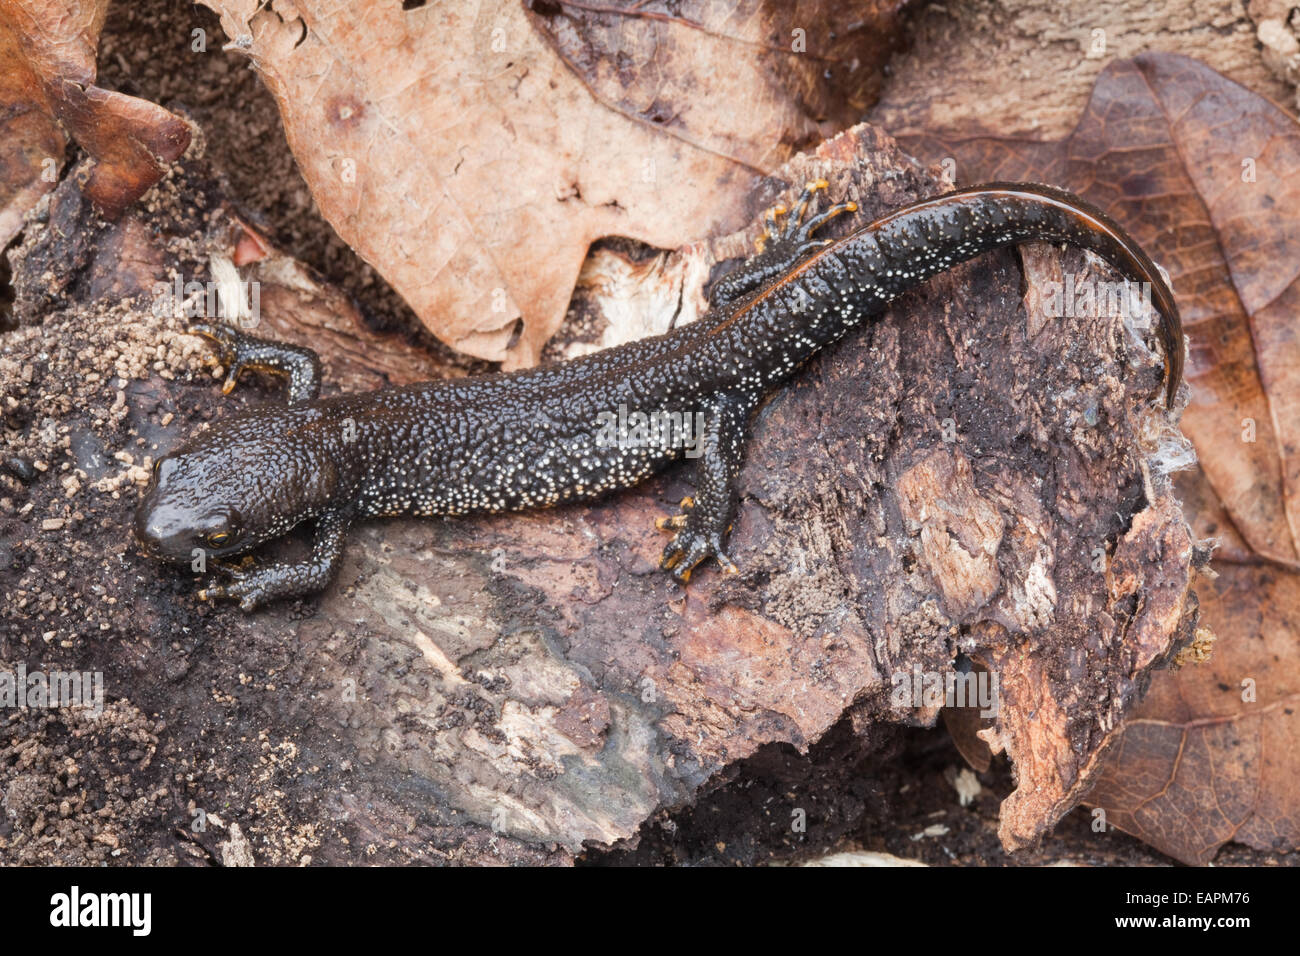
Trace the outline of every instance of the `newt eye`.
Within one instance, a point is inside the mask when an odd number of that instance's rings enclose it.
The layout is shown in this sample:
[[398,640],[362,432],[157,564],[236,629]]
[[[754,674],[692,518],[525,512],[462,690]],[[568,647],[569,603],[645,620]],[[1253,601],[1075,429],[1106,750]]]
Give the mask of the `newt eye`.
[[207,542],[211,547],[218,548],[223,547],[232,541],[233,535],[227,531],[219,531],[208,534],[206,538]]

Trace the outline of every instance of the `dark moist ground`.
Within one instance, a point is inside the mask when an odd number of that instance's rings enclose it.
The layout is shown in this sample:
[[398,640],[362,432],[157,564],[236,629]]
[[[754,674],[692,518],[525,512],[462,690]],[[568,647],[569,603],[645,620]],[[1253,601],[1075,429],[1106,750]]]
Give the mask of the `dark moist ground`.
[[[1117,831],[1093,833],[1091,812],[1081,807],[1067,816],[1040,848],[1009,856],[997,839],[998,804],[1014,787],[1005,761],[996,760],[989,772],[975,775],[982,786],[968,807],[960,806],[953,780],[966,765],[944,730],[899,729],[884,750],[855,762],[852,735],[844,720],[803,757],[787,747],[771,748],[734,767],[734,779],[687,810],[662,815],[643,827],[639,848],[586,853],[578,865],[736,865],[803,862],[832,852],[873,851],[938,866],[1073,865],[1163,866],[1172,861],[1135,839]],[[1213,860],[1216,866],[1297,865],[1300,854],[1272,855],[1228,843]],[[807,834],[794,834],[788,816],[792,801],[807,810]]]
[[[222,737],[282,722],[252,687],[280,675],[294,681],[294,647],[255,640],[246,627],[226,634],[208,626],[208,612],[183,599],[174,602],[174,620],[134,622],[130,608],[135,589],[150,586],[184,590],[182,575],[157,576],[155,585],[136,580],[143,564],[120,547],[135,490],[128,482],[117,499],[76,494],[47,475],[16,495],[15,506],[50,515],[65,494],[78,503],[68,516],[86,553],[67,552],[58,536],[28,538],[15,511],[0,515],[0,592],[40,577],[22,609],[0,609],[0,658],[86,667],[88,661],[118,660],[105,676],[106,685],[140,687],[138,698],[111,704],[109,719],[80,724],[74,715],[11,711],[0,719],[0,862],[212,862],[217,838],[186,832],[193,808],[253,807],[264,840],[253,848],[260,862],[400,862],[414,858],[400,848],[364,845],[364,833],[319,831],[329,796],[350,783],[351,768],[334,765],[327,729],[302,734],[303,755],[283,750],[296,744],[262,737],[261,758],[231,761]],[[996,840],[998,802],[1013,788],[1005,762],[995,761],[969,806],[960,806],[955,781],[964,764],[944,730],[886,729],[868,754],[845,720],[804,757],[787,748],[770,748],[730,769],[727,781],[691,808],[662,814],[644,827],[638,847],[592,850],[579,859],[583,865],[724,865],[801,861],[833,851],[871,850],[934,864],[993,865],[1053,863],[1162,865],[1170,861],[1123,833],[1094,834],[1087,810],[1071,813],[1042,847],[1010,858]],[[353,296],[375,328],[418,329],[414,315],[373,270],[355,256],[318,214],[288,151],[273,102],[242,59],[219,51],[225,39],[213,13],[175,0],[145,0],[112,6],[102,45],[99,83],[185,112],[205,130],[209,160],[229,177],[235,197],[274,240]],[[178,705],[165,697],[174,673],[158,673],[153,692],[140,678],[155,659],[204,672],[213,701],[193,701],[194,720],[170,725],[157,715]],[[193,384],[152,380],[162,405],[199,419],[217,407],[210,384],[200,375]],[[1295,864],[1297,854],[1278,857],[1229,845],[1216,857],[1217,864]],[[416,859],[454,861],[458,852],[430,837]],[[69,400],[109,401],[93,384],[67,388]],[[197,57],[188,47],[195,26],[206,30],[209,53]],[[449,367],[477,367],[422,336]],[[792,802],[807,811],[806,829],[797,833],[787,816]],[[543,851],[515,862],[563,861]],[[34,369],[38,381],[61,361],[56,353],[49,366]],[[125,349],[137,365],[141,342]],[[100,416],[113,427],[113,408]],[[133,392],[132,404],[149,404]]]

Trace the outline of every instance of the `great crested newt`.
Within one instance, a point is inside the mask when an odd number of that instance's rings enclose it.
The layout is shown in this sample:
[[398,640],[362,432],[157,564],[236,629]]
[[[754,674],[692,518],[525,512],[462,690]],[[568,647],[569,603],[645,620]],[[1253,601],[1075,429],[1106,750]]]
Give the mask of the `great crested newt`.
[[[994,183],[965,188],[903,207],[836,241],[813,238],[825,221],[857,206],[841,202],[805,219],[825,181],[809,183],[792,210],[770,210],[758,254],[715,284],[705,316],[677,330],[545,367],[320,398],[320,363],[312,350],[253,338],[226,325],[198,324],[191,330],[212,340],[227,371],[226,393],[246,368],[270,369],[288,376],[288,405],[253,407],[204,428],[158,463],[135,517],[135,532],[147,555],[179,563],[238,556],[308,520],[316,522],[312,553],[303,561],[225,570],[230,580],[199,592],[200,597],[235,599],[246,612],[270,600],[320,591],[335,575],[351,523],[363,518],[400,515],[428,516],[511,511],[588,499],[635,484],[679,458],[696,457],[695,495],[682,501],[682,513],[657,523],[672,534],[660,566],[683,584],[701,561],[712,556],[726,574],[738,570],[724,548],[737,506],[735,486],[751,415],[763,398],[816,353],[929,277],[991,249],[1027,241],[1066,241],[1097,253],[1131,280],[1148,283],[1161,320],[1167,404],[1172,407],[1181,377],[1184,347],[1180,316],[1171,290],[1155,265],[1128,234],[1105,214],[1063,190],[1036,184]],[[615,414],[637,423],[630,433],[609,426]]]

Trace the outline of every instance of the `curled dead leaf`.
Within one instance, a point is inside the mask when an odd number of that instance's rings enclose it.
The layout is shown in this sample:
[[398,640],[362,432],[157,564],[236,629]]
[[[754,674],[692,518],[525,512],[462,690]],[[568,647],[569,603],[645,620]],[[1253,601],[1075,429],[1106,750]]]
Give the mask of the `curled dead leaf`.
[[268,6],[256,0],[204,0],[219,15],[232,47],[249,57],[278,102],[288,139],[320,210],[349,245],[378,269],[439,339],[469,354],[513,367],[532,365],[561,322],[590,243],[604,236],[630,237],[660,248],[674,248],[703,235],[736,229],[746,221],[744,201],[758,177],[786,161],[798,147],[851,123],[878,83],[879,68],[898,35],[900,2],[878,2],[854,11],[855,27],[836,33],[820,2],[801,6],[797,23],[782,3],[698,1],[674,6],[672,16],[647,11],[644,4],[525,4],[512,0],[487,0],[480,4],[426,4],[410,10],[387,0],[338,5],[311,0]]
[[[180,156],[191,141],[187,122],[155,104],[96,86],[95,52],[109,0],[81,0],[77,2],[0,0],[0,61],[5,62],[0,94],[9,104],[16,104],[26,122],[6,129],[4,163],[0,164],[10,196],[5,214],[0,217],[0,238],[7,240],[17,228],[12,215],[55,181],[49,163],[61,168],[64,130],[95,160],[84,192],[108,218],[116,218],[160,179],[168,163]],[[19,158],[11,167],[10,156]],[[45,119],[32,114],[38,109]]]

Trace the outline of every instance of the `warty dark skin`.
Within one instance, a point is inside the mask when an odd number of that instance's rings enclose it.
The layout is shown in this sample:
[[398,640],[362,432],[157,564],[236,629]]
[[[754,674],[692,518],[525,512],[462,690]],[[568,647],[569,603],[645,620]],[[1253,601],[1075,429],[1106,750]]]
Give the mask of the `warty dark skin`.
[[[1181,379],[1184,346],[1181,321],[1172,292],[1151,260],[1109,217],[1069,193],[1039,184],[995,183],[963,189],[904,207],[835,242],[812,238],[817,228],[833,215],[857,208],[845,202],[803,221],[821,181],[807,187],[781,229],[770,214],[768,248],[716,284],[708,314],[685,328],[547,367],[320,399],[320,364],[312,351],[253,338],[226,326],[200,325],[193,329],[213,340],[228,371],[226,392],[246,368],[269,368],[289,375],[288,405],[251,408],[208,426],[159,462],[135,517],[135,534],[149,555],[189,566],[198,552],[216,561],[240,555],[306,521],[315,521],[315,543],[306,561],[224,570],[231,580],[200,592],[201,597],[234,599],[247,611],[272,600],[319,591],[333,579],[353,521],[396,514],[428,516],[510,511],[589,499],[635,484],[690,452],[696,459],[696,494],[683,502],[683,513],[658,523],[673,534],[660,565],[681,583],[704,558],[714,558],[726,574],[737,570],[724,548],[736,508],[735,486],[752,413],[762,400],[815,354],[882,310],[892,299],[938,273],[994,248],[1027,241],[1062,241],[1093,250],[1133,281],[1150,283],[1165,354],[1165,398],[1171,408]],[[620,409],[704,424],[700,435],[669,427],[650,442],[610,441],[606,422]]]

